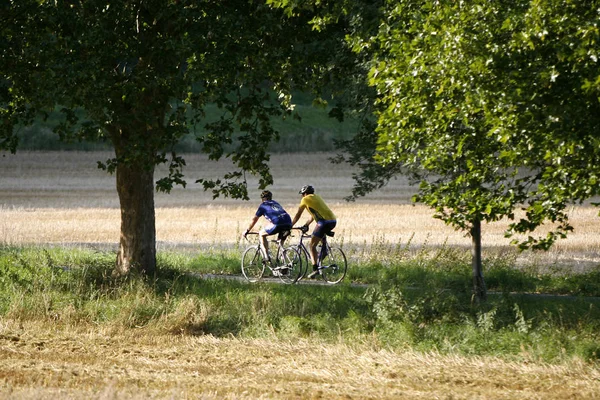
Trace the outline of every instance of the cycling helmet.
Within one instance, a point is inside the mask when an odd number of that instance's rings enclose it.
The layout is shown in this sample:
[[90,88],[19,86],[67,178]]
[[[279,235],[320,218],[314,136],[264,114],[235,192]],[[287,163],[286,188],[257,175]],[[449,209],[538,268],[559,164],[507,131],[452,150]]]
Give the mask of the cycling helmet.
[[264,190],[261,194],[260,196],[262,200],[263,199],[272,200],[272,193],[270,191],[266,190]]
[[300,189],[299,194],[314,194],[315,192],[315,190],[313,186],[309,185],[305,185]]

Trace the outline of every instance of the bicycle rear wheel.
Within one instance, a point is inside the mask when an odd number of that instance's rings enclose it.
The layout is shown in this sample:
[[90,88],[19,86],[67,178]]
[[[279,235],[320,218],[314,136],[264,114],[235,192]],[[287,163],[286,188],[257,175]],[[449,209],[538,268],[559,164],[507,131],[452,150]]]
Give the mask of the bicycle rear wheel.
[[242,272],[245,278],[250,282],[255,282],[259,281],[262,277],[264,273],[265,266],[263,262],[263,258],[257,245],[246,248],[242,256],[241,266]]
[[296,283],[301,276],[302,272],[302,260],[300,255],[296,249],[292,247],[286,247],[281,253],[280,258],[278,261],[278,265],[279,277],[281,281],[287,284],[291,284]]
[[343,251],[338,247],[331,247],[321,262],[321,277],[327,282],[331,284],[336,284],[343,280],[347,271],[347,260]]

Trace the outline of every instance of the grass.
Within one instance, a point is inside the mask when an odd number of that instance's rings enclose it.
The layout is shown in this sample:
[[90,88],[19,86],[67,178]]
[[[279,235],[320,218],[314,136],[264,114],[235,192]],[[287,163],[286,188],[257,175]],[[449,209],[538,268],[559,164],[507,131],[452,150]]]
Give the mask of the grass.
[[[321,397],[398,398],[443,397],[449,392],[461,398],[536,398],[594,398],[600,391],[600,298],[582,296],[592,275],[583,277],[571,286],[573,296],[537,296],[520,292],[524,282],[529,280],[528,272],[505,274],[499,260],[487,275],[502,281],[502,292],[490,293],[487,303],[471,304],[468,280],[468,266],[455,251],[432,257],[424,253],[389,261],[387,265],[365,263],[351,267],[369,286],[344,283],[337,286],[262,284],[249,284],[239,280],[205,279],[198,273],[219,271],[231,274],[239,269],[239,255],[215,250],[202,256],[159,252],[157,275],[151,278],[137,276],[115,279],[111,275],[115,252],[45,247],[1,246],[0,257],[0,392],[16,398],[43,398],[52,396],[142,398],[188,397],[221,398],[289,398]],[[562,288],[561,277],[549,275],[540,280],[547,287]],[[477,396],[468,391],[477,386]]]
[[[383,349],[301,340],[218,338],[208,335],[193,337],[181,335],[162,335],[146,329],[112,330],[101,327],[65,327],[50,329],[34,323],[2,324],[0,333],[6,337],[2,342],[3,355],[7,356],[0,365],[4,384],[0,391],[7,399],[40,398],[118,398],[137,399],[146,398],[261,399],[333,398],[408,399],[434,398],[487,399],[525,398],[561,399],[566,398],[591,399],[599,392],[598,373],[584,364],[573,362],[558,367],[531,363],[512,363],[497,359],[473,357],[445,357],[435,353],[391,352]],[[32,363],[27,355],[36,359]]]
[[[600,299],[589,297],[538,297],[521,294],[522,281],[528,279],[527,273],[502,276],[502,288],[491,285],[490,290],[502,289],[481,306],[471,305],[467,266],[451,260],[418,258],[398,262],[393,269],[372,265],[352,266],[357,271],[373,269],[379,271],[368,280],[369,287],[347,285],[328,287],[306,285],[248,284],[235,280],[204,279],[192,273],[215,271],[215,265],[230,273],[239,271],[239,259],[227,254],[212,254],[200,258],[166,254],[160,255],[158,275],[152,279],[133,278],[117,281],[110,277],[114,253],[38,248],[4,248],[1,253],[1,290],[0,312],[11,319],[27,320],[50,319],[67,323],[109,324],[122,328],[153,326],[165,332],[184,332],[192,334],[208,334],[219,337],[262,338],[274,336],[285,338],[315,338],[326,341],[376,340],[380,345],[394,349],[406,347],[461,355],[472,354],[502,357],[511,360],[521,359],[523,346],[529,349],[530,357],[538,361],[553,362],[575,358],[590,361],[599,360]],[[541,281],[546,287],[564,289],[561,278],[546,275]],[[585,284],[592,276],[582,276],[571,295],[580,295],[589,289]],[[494,278],[500,269],[492,269],[489,274]],[[597,290],[587,294],[598,295]]]

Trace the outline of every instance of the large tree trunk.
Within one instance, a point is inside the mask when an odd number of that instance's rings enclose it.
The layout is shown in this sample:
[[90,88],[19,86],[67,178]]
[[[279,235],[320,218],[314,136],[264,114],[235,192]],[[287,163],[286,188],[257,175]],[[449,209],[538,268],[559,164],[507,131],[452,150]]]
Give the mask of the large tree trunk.
[[472,247],[472,263],[473,285],[473,290],[474,300],[478,302],[487,300],[487,291],[483,276],[482,257],[481,232],[481,221],[479,220],[474,221],[471,229]]
[[156,266],[156,242],[154,196],[154,167],[145,166],[140,162],[135,162],[128,164],[119,163],[116,173],[116,181],[121,210],[121,228],[119,252],[117,256],[115,273],[119,275],[126,275],[132,270],[148,275],[154,274]]

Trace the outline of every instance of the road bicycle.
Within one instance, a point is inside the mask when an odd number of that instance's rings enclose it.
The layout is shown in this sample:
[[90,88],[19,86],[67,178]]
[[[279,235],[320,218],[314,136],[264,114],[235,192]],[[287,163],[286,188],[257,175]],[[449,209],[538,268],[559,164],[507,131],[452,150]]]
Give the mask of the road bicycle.
[[[296,248],[291,247],[284,247],[285,240],[289,234],[289,231],[280,233],[276,239],[268,240],[276,244],[275,256],[269,259],[265,259],[263,255],[263,247],[260,240],[254,245],[247,247],[243,253],[241,261],[241,267],[244,277],[250,282],[259,282],[264,276],[265,270],[268,269],[274,277],[278,277],[283,282],[287,284],[292,284],[297,282],[300,278],[303,270],[301,257]],[[248,232],[247,235],[258,235],[258,232]]]
[[[347,271],[347,259],[345,254],[341,248],[337,246],[331,246],[327,240],[327,236],[333,237],[335,232],[328,232],[317,249],[318,259],[319,276],[326,282],[332,284],[336,284],[342,281],[346,275]],[[306,229],[300,228],[291,228],[301,231],[298,245],[291,245],[302,256],[302,271],[300,279],[305,277],[311,265],[310,260],[309,250],[304,243],[304,239],[309,239],[312,235],[306,235]]]

